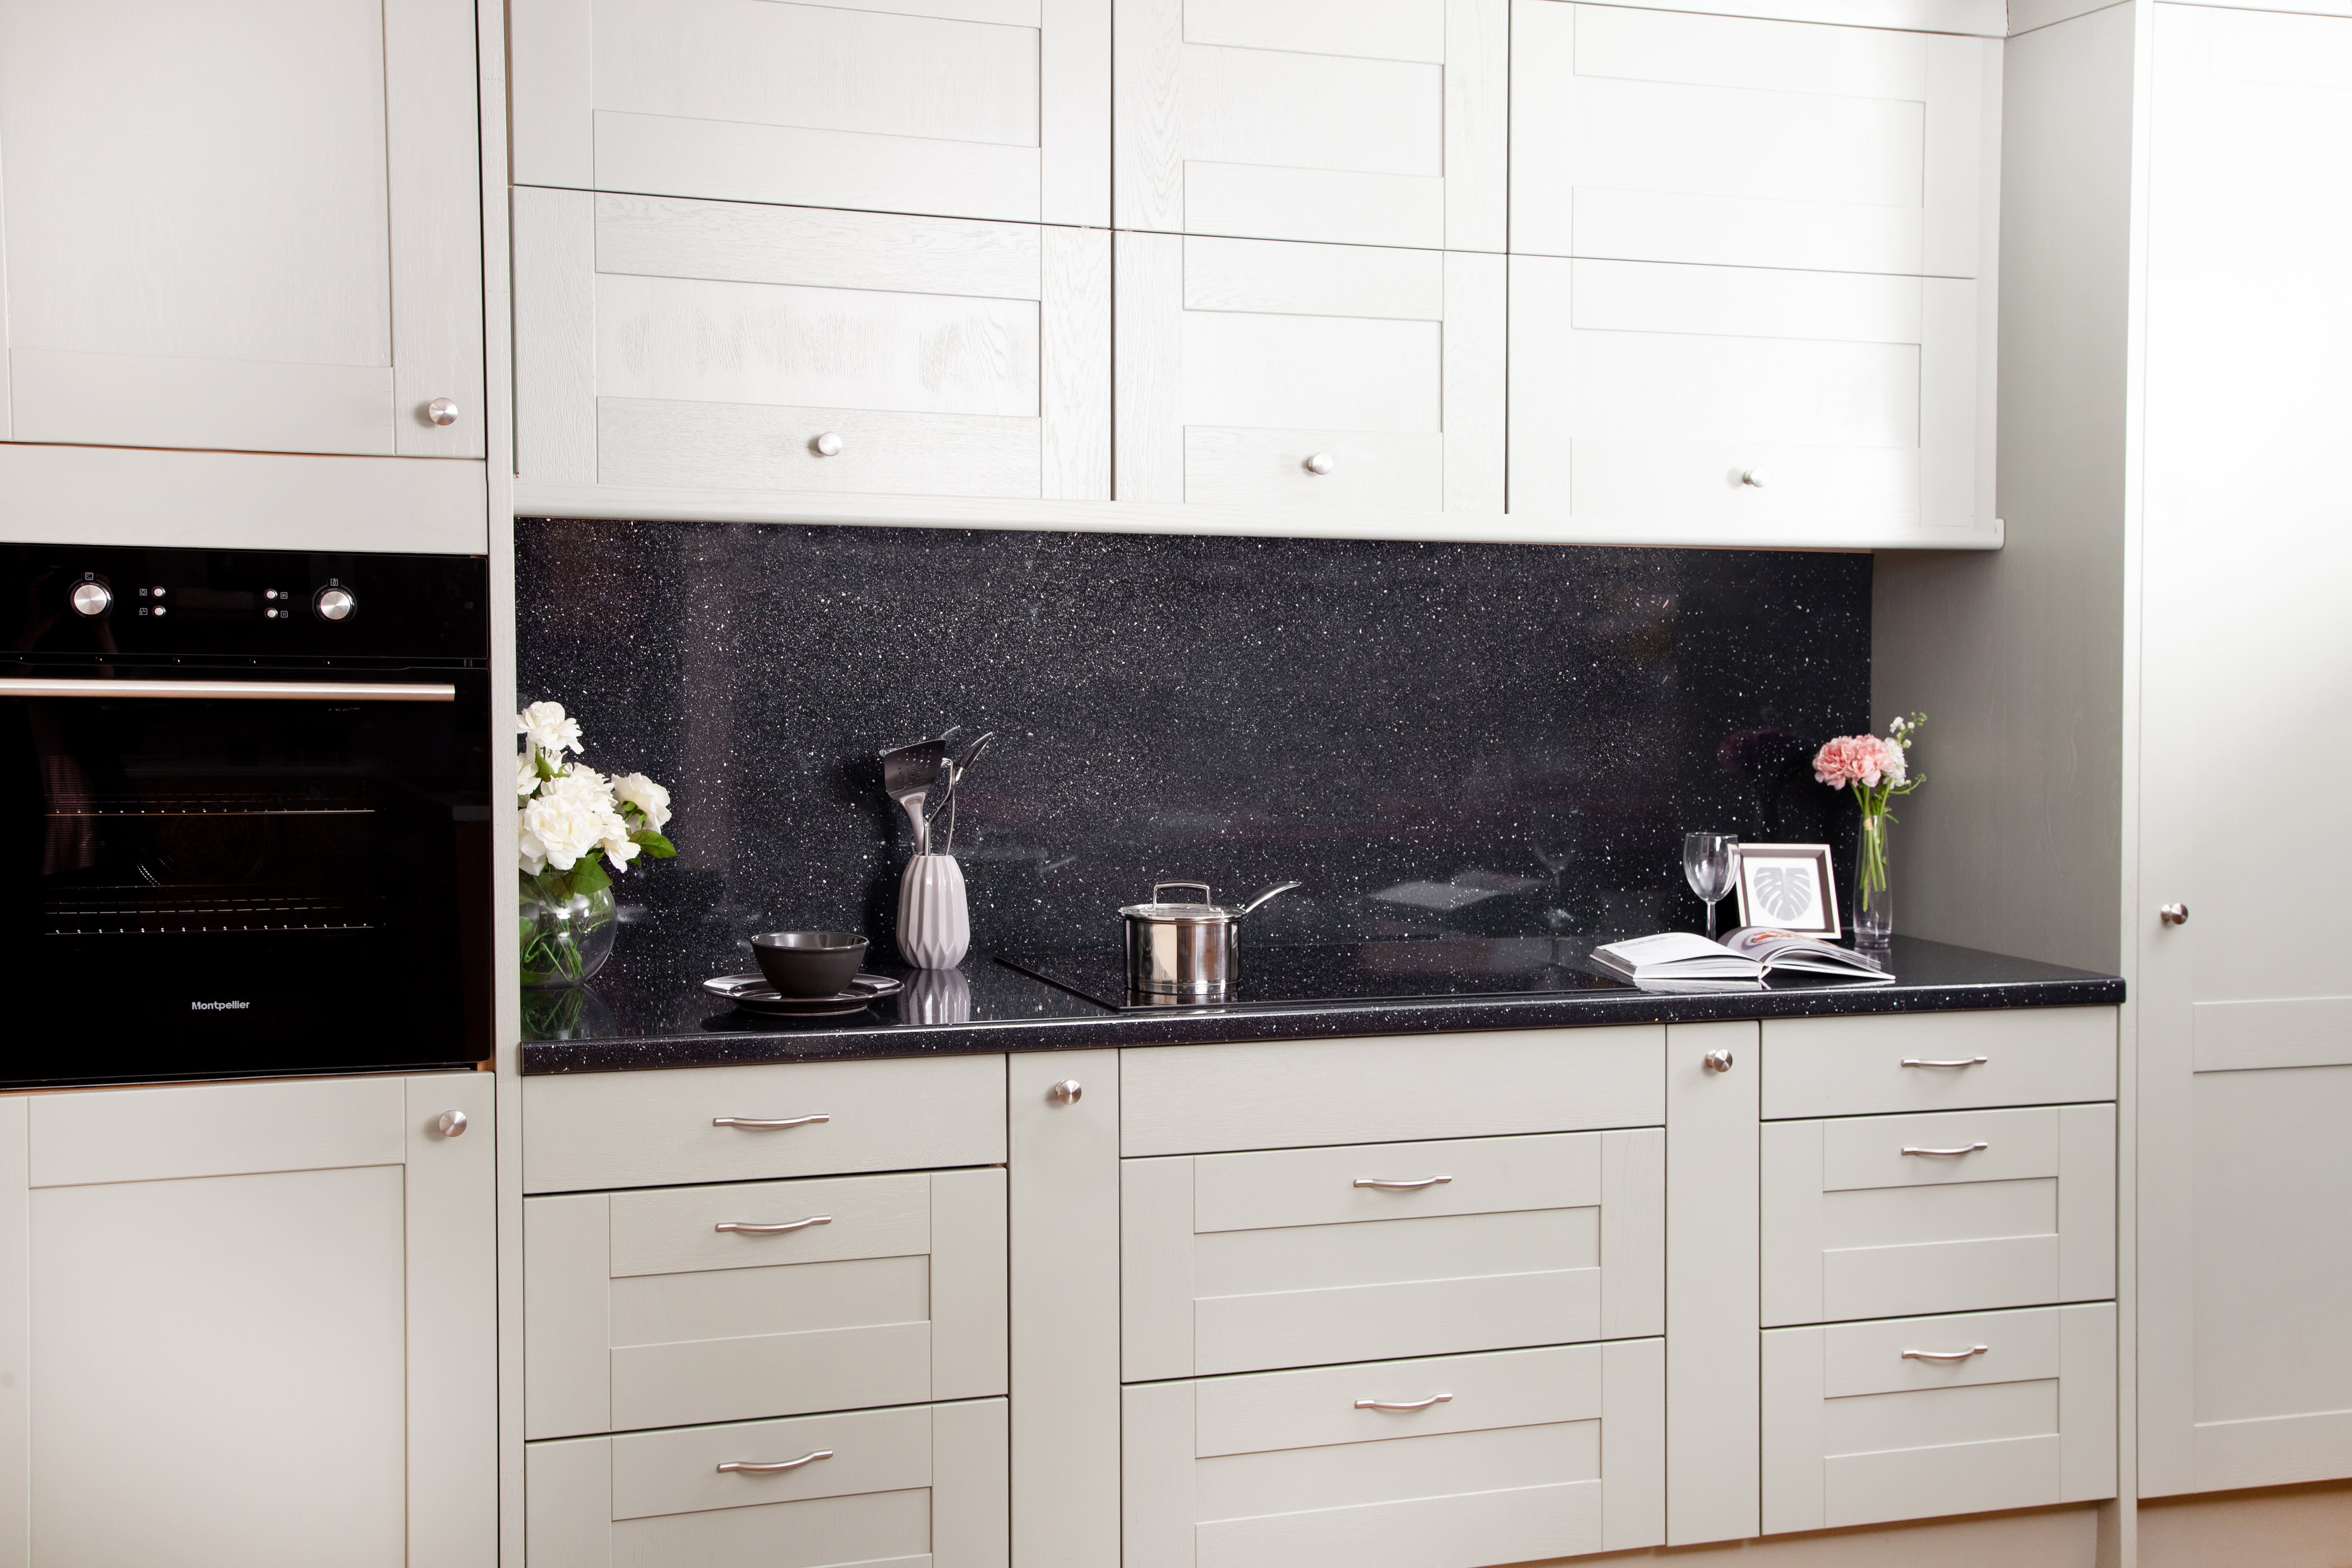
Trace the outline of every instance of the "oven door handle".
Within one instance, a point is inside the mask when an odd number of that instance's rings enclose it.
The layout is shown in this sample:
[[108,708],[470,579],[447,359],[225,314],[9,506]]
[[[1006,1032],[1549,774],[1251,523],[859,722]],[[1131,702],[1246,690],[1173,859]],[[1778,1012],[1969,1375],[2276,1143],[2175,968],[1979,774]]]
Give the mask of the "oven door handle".
[[456,700],[455,685],[347,682],[0,678],[0,697],[187,700],[450,702]]

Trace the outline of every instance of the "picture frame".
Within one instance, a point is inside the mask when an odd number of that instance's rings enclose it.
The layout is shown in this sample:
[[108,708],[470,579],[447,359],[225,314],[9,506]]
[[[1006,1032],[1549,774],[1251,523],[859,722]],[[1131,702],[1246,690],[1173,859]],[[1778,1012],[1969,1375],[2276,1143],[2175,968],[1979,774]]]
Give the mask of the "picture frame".
[[1737,847],[1734,882],[1740,926],[1769,926],[1790,933],[1836,942],[1843,937],[1831,847],[1822,844],[1741,844]]

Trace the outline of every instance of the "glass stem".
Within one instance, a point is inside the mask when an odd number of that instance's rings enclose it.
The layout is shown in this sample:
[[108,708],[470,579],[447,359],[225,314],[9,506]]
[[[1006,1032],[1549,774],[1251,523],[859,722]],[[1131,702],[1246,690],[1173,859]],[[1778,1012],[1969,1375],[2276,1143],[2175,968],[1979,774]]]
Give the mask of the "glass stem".
[[1717,900],[1711,900],[1706,901],[1706,935],[1710,941],[1717,940]]

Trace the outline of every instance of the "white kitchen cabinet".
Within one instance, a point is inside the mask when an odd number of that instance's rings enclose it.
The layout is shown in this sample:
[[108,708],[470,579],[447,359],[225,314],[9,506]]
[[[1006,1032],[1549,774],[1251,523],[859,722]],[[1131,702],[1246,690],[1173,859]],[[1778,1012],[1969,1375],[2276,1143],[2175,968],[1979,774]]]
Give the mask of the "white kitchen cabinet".
[[2111,1302],[2037,1310],[1771,1330],[1763,1338],[1763,1529],[1775,1533],[2106,1499],[2116,1493],[2116,1310]]
[[1664,1348],[1655,1339],[1134,1385],[1124,1391],[1125,1568],[1466,1568],[1654,1545],[1664,1539],[1661,1406]]
[[1018,498],[1107,498],[1109,487],[1109,238],[1102,231],[554,190],[517,189],[515,200],[517,467],[521,479],[565,484]]
[[[0,367],[0,437],[19,443],[473,458],[486,451],[475,9],[468,0],[254,0],[162,9],[114,0],[67,5],[11,0],[0,6],[0,232],[5,232],[5,365]],[[407,480],[351,469],[353,489]],[[451,423],[436,423],[430,410],[439,399],[455,405]],[[481,528],[478,483],[472,500],[474,532]]]
[[1859,273],[1920,274],[1969,279],[1990,273],[1996,204],[2001,42],[1994,39],[1548,0],[1513,0],[1510,247],[1515,253]]
[[970,217],[1101,226],[1108,219],[1109,0],[516,0],[511,6],[513,174],[516,184]]
[[[490,1075],[438,1074],[43,1094],[0,1103],[0,1563],[53,1565],[169,1563],[197,1568],[313,1564],[327,1542],[339,1563],[488,1566],[497,1561],[496,1244]],[[439,1130],[449,1110],[468,1119],[457,1137]]]
[[1370,508],[1499,510],[1503,497],[1504,258],[1490,255],[1127,233],[1117,236],[1116,342],[1118,499],[1242,504],[1323,512]]
[[1493,252],[1504,247],[1507,121],[1505,107],[1510,16],[1504,0],[1116,0],[1114,221],[1118,228]]
[[1989,286],[1972,279],[1515,255],[1510,258],[1509,510],[1560,518],[1597,537],[1630,524],[1683,542],[1958,545],[1993,532],[1991,309]]

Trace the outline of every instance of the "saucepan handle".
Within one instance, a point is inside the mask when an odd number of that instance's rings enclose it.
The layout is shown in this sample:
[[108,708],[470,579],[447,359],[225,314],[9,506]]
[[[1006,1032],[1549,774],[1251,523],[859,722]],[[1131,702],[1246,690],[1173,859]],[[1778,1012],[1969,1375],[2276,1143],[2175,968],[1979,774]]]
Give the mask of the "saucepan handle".
[[1261,891],[1244,907],[1239,913],[1246,915],[1282,893],[1300,888],[1304,884],[1297,880],[1289,880],[1276,884]]

